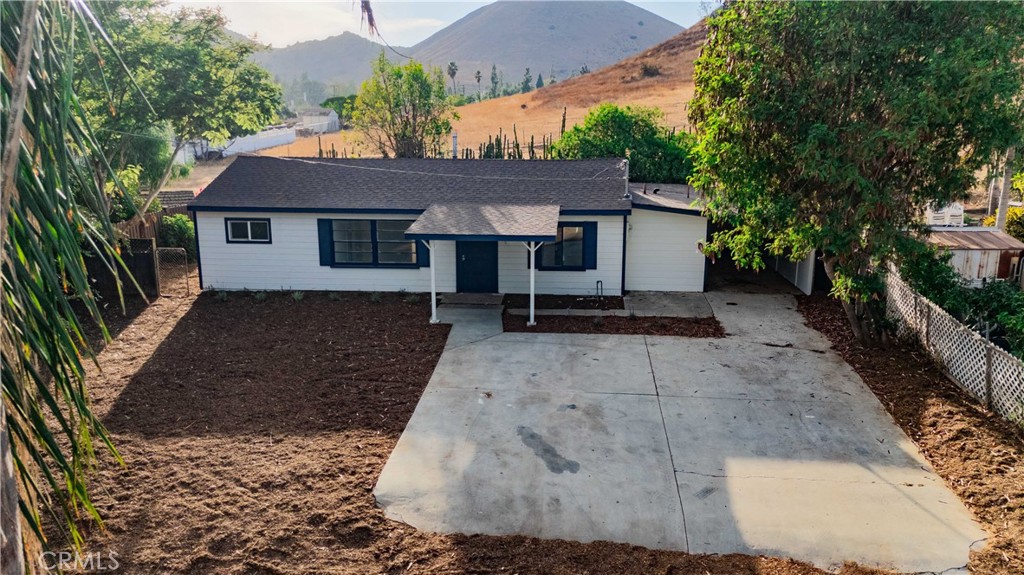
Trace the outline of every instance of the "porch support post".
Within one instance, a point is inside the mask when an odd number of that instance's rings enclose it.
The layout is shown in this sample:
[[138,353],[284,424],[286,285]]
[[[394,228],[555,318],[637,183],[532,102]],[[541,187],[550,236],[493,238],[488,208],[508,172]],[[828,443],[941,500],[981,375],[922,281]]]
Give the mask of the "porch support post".
[[535,270],[536,266],[535,257],[535,253],[539,246],[538,242],[523,242],[529,252],[530,284],[529,311],[529,320],[526,326],[531,327],[536,326],[535,315]]
[[432,251],[432,241],[421,240],[425,246],[431,253],[430,263],[431,299],[431,316],[430,323],[435,324],[439,323],[437,315],[436,273],[435,268],[436,259]]

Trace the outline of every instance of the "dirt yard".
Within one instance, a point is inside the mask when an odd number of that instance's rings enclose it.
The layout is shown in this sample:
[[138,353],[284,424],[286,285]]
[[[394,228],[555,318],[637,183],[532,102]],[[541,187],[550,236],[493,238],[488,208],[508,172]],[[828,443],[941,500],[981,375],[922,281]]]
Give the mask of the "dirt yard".
[[[106,531],[91,529],[85,546],[91,551],[112,550],[119,554],[123,574],[363,574],[367,573],[678,574],[810,575],[824,572],[792,560],[743,556],[697,556],[602,542],[586,544],[519,537],[451,536],[423,533],[384,518],[370,491],[412,412],[444,345],[448,326],[429,326],[427,297],[410,304],[393,294],[374,304],[367,294],[308,294],[299,302],[284,294],[272,294],[262,303],[249,294],[231,294],[222,302],[214,295],[165,297],[123,319],[110,318],[117,339],[100,354],[103,373],[90,380],[95,408],[108,426],[127,466],[122,470],[105,457],[92,482],[93,497],[106,522]],[[860,575],[875,572],[848,565],[843,574]]]
[[712,338],[725,337],[724,329],[718,320],[714,318],[632,317],[574,316],[551,316],[545,315],[535,316],[537,326],[527,327],[528,316],[514,315],[507,312],[503,315],[503,329],[508,332],[558,333],[648,335]]
[[974,402],[939,371],[920,348],[895,345],[880,349],[865,349],[854,342],[842,309],[836,301],[817,295],[800,298],[799,307],[809,325],[827,336],[836,350],[860,375],[904,431],[918,446],[937,472],[962,499],[992,536],[983,550],[971,554],[970,573],[1018,575],[1024,572],[1024,432]]

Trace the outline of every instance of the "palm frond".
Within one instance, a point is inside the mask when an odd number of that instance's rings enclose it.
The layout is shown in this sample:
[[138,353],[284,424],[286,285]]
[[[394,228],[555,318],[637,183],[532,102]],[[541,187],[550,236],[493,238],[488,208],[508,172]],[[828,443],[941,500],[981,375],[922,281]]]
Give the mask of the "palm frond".
[[104,193],[92,175],[91,162],[106,163],[73,88],[76,40],[85,38],[85,45],[111,44],[87,4],[81,0],[0,2],[0,55],[3,59],[0,80],[2,155],[5,170],[0,211],[0,237],[2,241],[2,279],[0,297],[3,325],[0,335],[3,431],[13,477],[3,474],[5,496],[16,480],[19,506],[28,533],[45,543],[39,508],[53,512],[75,546],[83,541],[76,524],[83,516],[102,521],[89,496],[84,475],[95,459],[94,442],[98,442],[121,461],[107,432],[90,410],[83,360],[94,359],[71,299],[77,299],[86,317],[100,324],[104,337],[108,337],[85,267],[85,256],[100,258],[111,271],[123,269],[112,225],[106,215]]

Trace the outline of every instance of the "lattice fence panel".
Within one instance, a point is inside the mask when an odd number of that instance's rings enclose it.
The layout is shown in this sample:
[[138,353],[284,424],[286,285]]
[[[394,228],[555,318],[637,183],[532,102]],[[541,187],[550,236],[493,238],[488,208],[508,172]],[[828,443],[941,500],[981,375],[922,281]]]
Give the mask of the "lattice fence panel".
[[1024,426],[1024,362],[1001,349],[961,323],[932,302],[917,294],[892,271],[886,278],[886,308],[889,319],[895,323],[899,337],[916,337],[941,365],[952,380],[974,397],[1011,421]]
[[928,340],[926,348],[930,350],[951,378],[975,398],[984,403],[986,395],[986,346],[990,345],[979,336],[948,314],[933,304],[926,302],[931,311],[927,329]]
[[887,281],[887,312],[889,319],[896,323],[897,335],[901,338],[918,335],[918,312],[915,293],[901,282],[889,275]]
[[1024,425],[1024,363],[1005,352],[997,349],[993,351],[991,364],[992,376],[992,409],[1019,425]]

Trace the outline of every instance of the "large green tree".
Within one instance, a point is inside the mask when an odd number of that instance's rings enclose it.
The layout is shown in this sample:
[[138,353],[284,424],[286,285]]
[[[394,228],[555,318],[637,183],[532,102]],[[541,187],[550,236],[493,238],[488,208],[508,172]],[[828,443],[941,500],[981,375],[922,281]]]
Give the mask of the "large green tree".
[[458,118],[452,103],[446,92],[444,77],[440,68],[425,69],[419,62],[411,61],[403,65],[392,64],[382,52],[374,63],[372,77],[363,83],[355,102],[352,115],[353,125],[362,132],[367,141],[385,157],[424,157],[426,153],[444,141],[451,132],[451,120]]
[[864,342],[878,335],[879,319],[871,304],[880,287],[879,273],[899,252],[900,243],[920,231],[918,216],[928,204],[943,204],[963,198],[974,182],[976,172],[998,152],[1020,141],[1024,116],[1020,96],[1024,71],[1024,5],[1020,2],[767,2],[739,0],[729,3],[708,21],[709,39],[695,65],[696,92],[689,113],[699,135],[693,183],[707,194],[707,213],[725,226],[708,246],[714,252],[728,251],[738,265],[763,269],[765,252],[799,259],[818,249],[837,296],[842,299],[855,334]]
[[622,107],[612,104],[603,104],[590,110],[582,123],[575,125],[550,146],[553,159],[614,158],[629,158],[630,180],[638,182],[684,183],[688,181],[692,168],[689,155],[693,137],[685,133],[672,134],[663,124],[664,117],[660,109],[644,107]]
[[113,48],[102,46],[79,57],[82,72],[75,85],[93,122],[107,160],[117,169],[140,164],[152,190],[143,205],[146,209],[171,173],[173,156],[187,143],[205,140],[216,146],[234,137],[255,133],[273,121],[281,102],[280,88],[264,69],[249,60],[251,54],[262,47],[254,42],[233,40],[226,34],[224,17],[217,11],[206,9],[181,9],[170,13],[154,2],[118,2],[99,4],[99,21],[110,31]]

